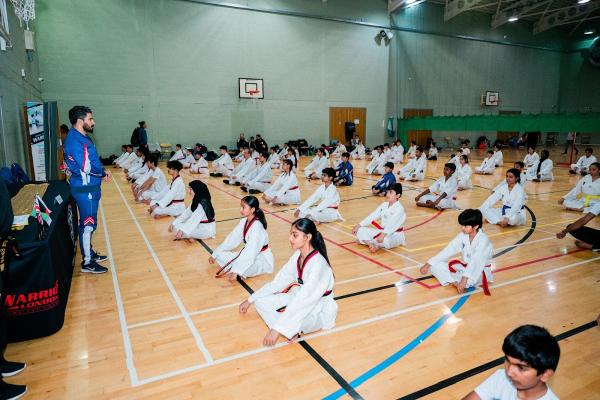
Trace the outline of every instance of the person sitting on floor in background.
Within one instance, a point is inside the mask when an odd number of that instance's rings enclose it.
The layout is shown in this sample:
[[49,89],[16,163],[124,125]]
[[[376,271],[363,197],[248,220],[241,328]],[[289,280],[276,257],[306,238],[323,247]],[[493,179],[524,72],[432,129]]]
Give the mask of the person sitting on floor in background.
[[176,149],[175,151],[169,160],[170,161],[177,161],[182,162],[185,158],[185,156],[182,150],[182,145],[180,144],[176,144]]
[[588,173],[588,169],[590,165],[597,162],[596,156],[592,155],[593,151],[592,147],[585,148],[585,154],[580,158],[576,164],[571,164],[570,168],[569,173],[574,174],[586,175]]
[[562,239],[569,233],[576,238],[575,245],[580,248],[591,250],[594,252],[600,252],[600,230],[584,226],[587,224],[600,214],[600,202],[596,202],[594,205],[586,209],[586,214],[574,222],[570,224],[556,235],[557,238]]
[[334,184],[337,186],[351,186],[353,182],[353,167],[349,160],[351,155],[347,152],[342,154],[341,162],[337,165],[336,172],[337,175],[334,180]]
[[188,208],[171,223],[168,230],[175,233],[175,240],[184,239],[205,239],[214,238],[216,235],[215,213],[211,201],[211,196],[207,186],[202,182],[198,180],[194,180],[189,183],[189,192],[193,197],[192,202]]
[[394,164],[390,162],[387,162],[384,167],[384,172],[385,172],[380,180],[376,182],[376,184],[371,187],[372,194],[374,195],[383,197],[386,196],[387,190],[391,186],[396,183],[396,178],[393,172]]
[[185,200],[185,186],[179,172],[182,170],[182,164],[178,161],[169,161],[167,164],[168,174],[173,178],[168,190],[163,192],[161,196],[156,198],[150,202],[150,207],[148,210],[152,217],[157,218],[169,216],[178,217],[185,209],[184,198]]
[[370,252],[375,253],[381,248],[387,249],[406,244],[405,237],[403,230],[403,225],[406,219],[406,213],[400,201],[402,194],[402,185],[399,183],[395,183],[387,188],[386,196],[386,202],[381,203],[374,212],[369,215],[358,224],[353,227],[352,234],[356,236],[356,241],[369,247]]
[[495,170],[495,166],[494,151],[492,150],[488,150],[487,152],[487,156],[482,162],[480,166],[475,168],[475,174],[489,175],[493,174]]
[[443,172],[444,175],[437,180],[427,189],[418,195],[415,199],[416,205],[419,207],[426,207],[440,209],[457,208],[455,201],[455,197],[458,186],[458,183],[454,175],[456,168],[455,164],[451,163],[446,163]]
[[220,156],[212,162],[212,171],[209,175],[213,177],[223,177],[224,175],[228,176],[234,169],[233,162],[228,152],[227,146],[223,145],[219,147]]

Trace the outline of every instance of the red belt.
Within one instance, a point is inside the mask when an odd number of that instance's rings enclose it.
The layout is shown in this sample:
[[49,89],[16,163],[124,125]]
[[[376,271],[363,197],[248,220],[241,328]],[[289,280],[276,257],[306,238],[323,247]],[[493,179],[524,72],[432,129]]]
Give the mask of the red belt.
[[[484,293],[487,297],[491,295],[489,288],[489,286],[485,271],[482,271],[482,285]],[[459,260],[453,260],[448,263],[448,267],[450,271],[451,272],[456,273],[456,269],[452,266],[459,264],[466,268],[467,264]],[[489,268],[492,266],[488,264],[483,268]]]
[[209,219],[205,220],[201,220],[200,223],[210,223],[214,222],[214,218],[213,220],[208,220]]
[[184,202],[183,198],[182,200],[173,200],[166,206],[168,207],[175,203],[182,203]]
[[294,190],[299,189],[299,186],[294,186],[292,187],[291,187],[287,190]]
[[[225,264],[225,265],[216,272],[215,277],[218,278],[222,277],[226,273],[225,269],[230,266],[231,263],[237,259],[243,250],[243,248],[238,254],[238,255]],[[265,251],[269,248],[269,244],[266,244],[266,245],[262,247],[260,251],[261,253]]]
[[[376,221],[372,221],[371,224],[372,225],[379,230],[383,230],[384,228],[379,225]],[[372,238],[374,239],[379,238],[377,237],[381,236],[381,232]],[[403,227],[400,228],[395,231],[396,232],[401,232],[403,231]]]
[[326,208],[337,209],[338,209],[339,206],[330,206],[328,207]]

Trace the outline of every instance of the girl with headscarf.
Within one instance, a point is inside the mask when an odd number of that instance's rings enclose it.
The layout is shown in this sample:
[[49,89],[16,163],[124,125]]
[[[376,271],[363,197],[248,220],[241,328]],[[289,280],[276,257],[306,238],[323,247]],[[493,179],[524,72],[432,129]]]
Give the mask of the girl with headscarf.
[[214,238],[216,235],[215,213],[211,201],[211,196],[207,186],[202,182],[198,180],[194,180],[189,183],[190,193],[193,197],[191,205],[180,215],[177,217],[169,227],[169,232],[175,232],[175,240],[182,239],[203,239]]

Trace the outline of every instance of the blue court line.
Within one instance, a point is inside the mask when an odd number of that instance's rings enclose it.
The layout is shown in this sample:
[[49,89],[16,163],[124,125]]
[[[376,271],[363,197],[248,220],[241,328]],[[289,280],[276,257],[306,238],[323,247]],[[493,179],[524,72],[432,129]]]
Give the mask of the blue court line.
[[[470,294],[463,297],[459,298],[457,302],[451,307],[450,311],[446,313],[428,328],[401,349],[380,363],[358,377],[349,383],[351,387],[356,388],[365,382],[389,367],[393,364],[401,359],[440,328],[445,322],[461,308],[471,295]],[[332,400],[337,399],[346,394],[345,390],[341,388],[335,392],[323,398],[323,400]],[[471,287],[468,291],[470,292],[475,289]]]

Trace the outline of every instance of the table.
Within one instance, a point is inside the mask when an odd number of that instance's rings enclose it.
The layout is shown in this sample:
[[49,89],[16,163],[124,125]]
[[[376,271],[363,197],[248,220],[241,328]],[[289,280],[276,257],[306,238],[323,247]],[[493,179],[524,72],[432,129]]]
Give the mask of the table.
[[[70,189],[67,183],[62,181],[51,181],[42,199],[51,210],[52,223],[44,239],[38,239],[41,228],[36,219],[29,217],[29,225],[14,234],[17,240],[21,254],[20,258],[13,257],[5,274],[5,281],[3,298],[7,321],[7,334],[8,342],[14,342],[33,339],[53,334],[62,328],[70,289],[76,251],[77,229],[77,208],[70,194]],[[12,186],[9,190],[13,196],[21,188]]]

